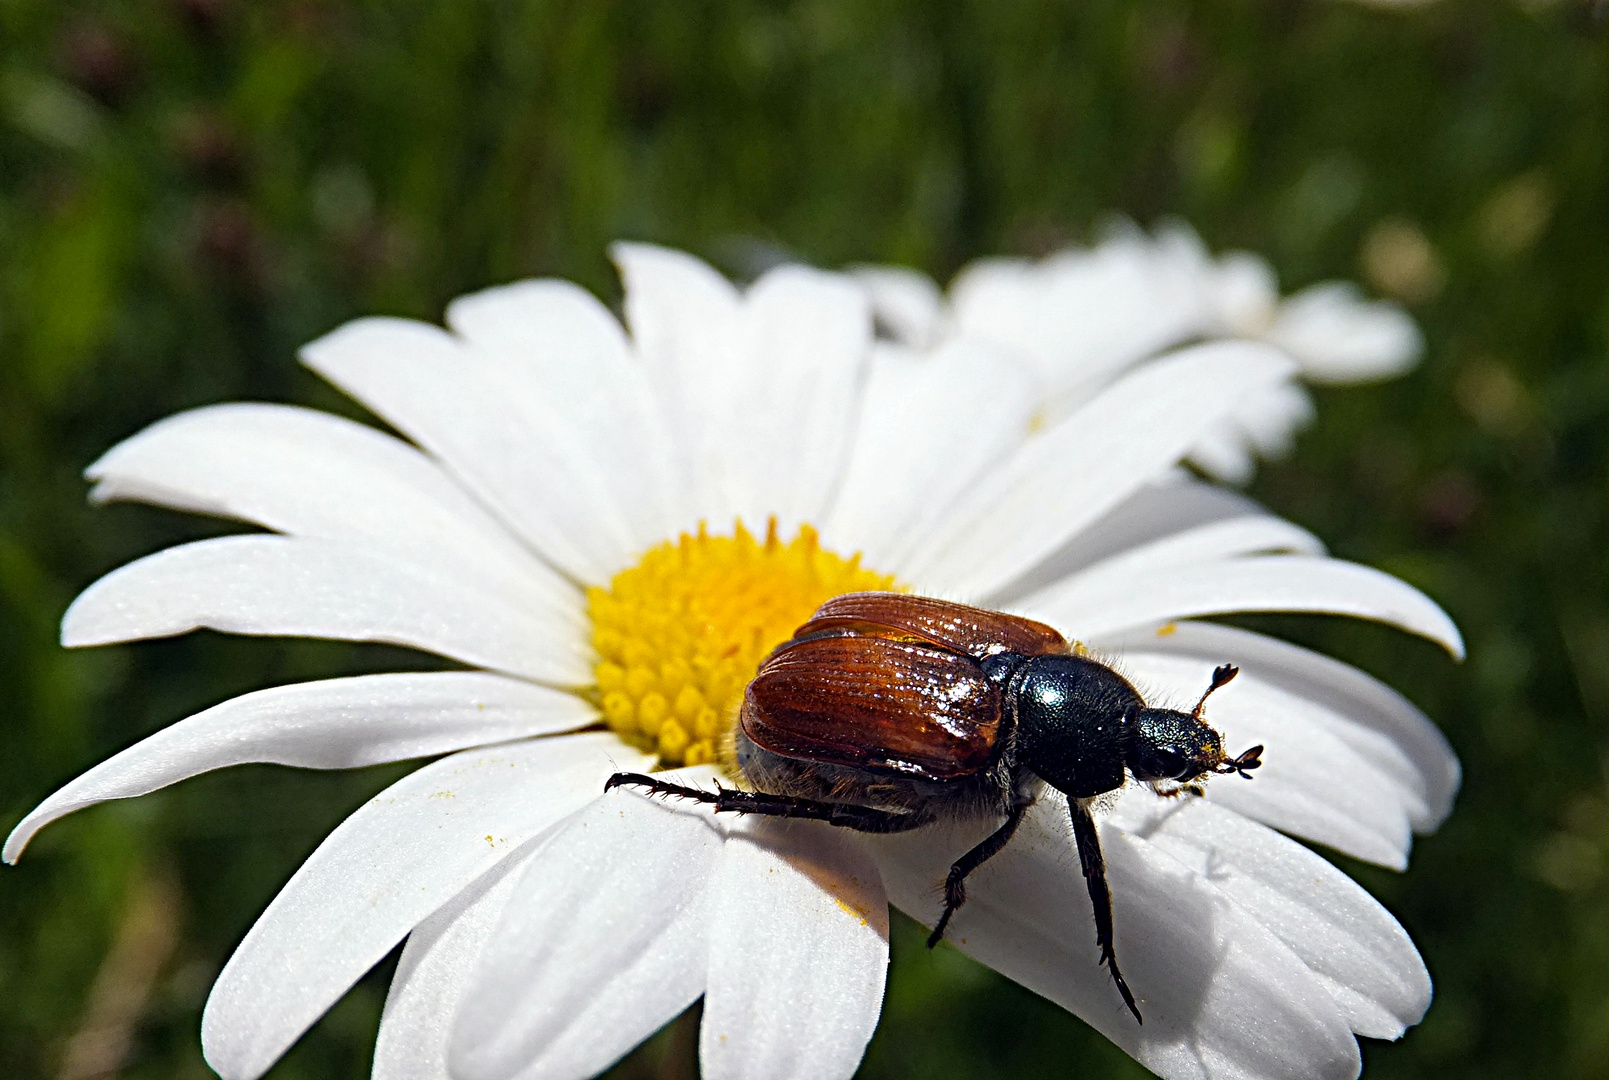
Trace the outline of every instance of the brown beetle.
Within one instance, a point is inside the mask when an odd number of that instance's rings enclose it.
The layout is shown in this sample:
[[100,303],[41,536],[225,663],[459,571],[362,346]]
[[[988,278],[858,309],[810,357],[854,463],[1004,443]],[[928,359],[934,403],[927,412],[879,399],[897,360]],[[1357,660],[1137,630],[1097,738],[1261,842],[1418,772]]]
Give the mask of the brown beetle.
[[1129,774],[1168,795],[1200,790],[1190,784],[1207,773],[1248,773],[1260,765],[1261,745],[1232,758],[1223,752],[1221,737],[1201,720],[1207,697],[1239,672],[1233,665],[1220,666],[1192,712],[1152,708],[1122,675],[1077,650],[1051,627],[1027,619],[920,596],[869,591],[831,599],[764,661],[746,690],[736,742],[737,765],[754,789],[705,791],[624,772],[610,777],[605,790],[623,784],[712,804],[715,810],[812,819],[872,833],[904,832],[944,818],[1004,818],[998,829],[954,863],[945,884],[945,906],[927,943],[936,946],[953,914],[965,902],[965,877],[1005,846],[1045,783],[1066,794],[1083,873],[1094,909],[1101,963],[1107,965],[1128,1009],[1140,1020],[1139,1010],[1114,958],[1110,893],[1091,805],[1097,796],[1122,787]]

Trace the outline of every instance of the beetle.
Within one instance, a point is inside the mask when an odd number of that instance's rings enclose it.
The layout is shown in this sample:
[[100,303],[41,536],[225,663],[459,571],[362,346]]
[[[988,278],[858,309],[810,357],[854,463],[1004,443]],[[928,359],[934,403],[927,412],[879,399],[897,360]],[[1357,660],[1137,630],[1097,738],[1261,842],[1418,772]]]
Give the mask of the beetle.
[[1005,847],[1046,784],[1066,794],[1082,871],[1094,912],[1100,958],[1137,1021],[1144,1021],[1115,959],[1110,893],[1092,807],[1097,797],[1122,787],[1130,775],[1164,795],[1200,794],[1199,780],[1210,773],[1249,776],[1261,763],[1262,745],[1228,757],[1219,734],[1203,721],[1206,699],[1239,673],[1233,664],[1220,666],[1191,712],[1151,707],[1122,675],[1038,621],[931,598],[892,592],[861,592],[832,598],[765,659],[746,689],[734,737],[736,764],[753,790],[704,790],[620,772],[605,783],[713,804],[715,810],[809,819],[870,833],[901,833],[945,818],[1004,819],[996,830],[953,863],[944,885],[944,908],[927,942],[935,947],[966,897],[965,878]]

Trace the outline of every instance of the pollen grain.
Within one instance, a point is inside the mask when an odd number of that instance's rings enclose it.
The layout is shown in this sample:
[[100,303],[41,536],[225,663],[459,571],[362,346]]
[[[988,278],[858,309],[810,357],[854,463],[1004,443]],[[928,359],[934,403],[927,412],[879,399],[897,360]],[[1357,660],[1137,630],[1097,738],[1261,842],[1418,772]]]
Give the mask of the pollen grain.
[[858,554],[845,558],[820,546],[817,530],[804,524],[792,540],[781,540],[774,518],[762,540],[738,522],[732,535],[711,536],[705,527],[654,547],[605,586],[587,590],[593,644],[599,657],[594,669],[599,703],[608,726],[627,741],[659,755],[661,766],[708,763],[720,759],[734,727],[743,691],[762,659],[828,599],[849,592],[895,588],[894,578],[861,567]]

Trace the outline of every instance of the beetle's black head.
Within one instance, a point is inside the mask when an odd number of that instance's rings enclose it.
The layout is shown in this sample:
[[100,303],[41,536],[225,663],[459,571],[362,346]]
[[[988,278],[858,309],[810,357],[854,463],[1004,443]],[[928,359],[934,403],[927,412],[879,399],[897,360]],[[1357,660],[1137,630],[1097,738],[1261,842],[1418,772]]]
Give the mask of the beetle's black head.
[[1202,720],[1206,698],[1234,677],[1239,669],[1225,664],[1214,672],[1212,683],[1192,712],[1143,707],[1131,715],[1126,764],[1135,777],[1143,781],[1166,780],[1187,783],[1209,773],[1238,773],[1245,778],[1260,765],[1261,744],[1232,759],[1224,753],[1221,736]]
[[1224,758],[1221,739],[1217,732],[1188,713],[1174,710],[1147,708],[1136,711],[1130,725],[1130,736],[1125,763],[1138,780],[1166,780],[1189,782],[1214,769]]

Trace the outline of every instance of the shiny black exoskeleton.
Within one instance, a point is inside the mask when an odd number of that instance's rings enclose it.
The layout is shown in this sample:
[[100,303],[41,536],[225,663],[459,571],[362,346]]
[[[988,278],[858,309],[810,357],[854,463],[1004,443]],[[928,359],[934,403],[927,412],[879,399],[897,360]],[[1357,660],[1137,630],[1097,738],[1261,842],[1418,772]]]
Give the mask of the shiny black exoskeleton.
[[[1173,781],[1184,785],[1211,771],[1240,771],[1258,766],[1258,752],[1247,752],[1227,770],[1219,734],[1200,720],[1202,704],[1192,713],[1148,707],[1133,686],[1113,669],[1097,661],[1076,655],[1021,656],[1004,652],[984,659],[982,666],[989,679],[1001,687],[1014,715],[1013,758],[1072,799],[1087,799],[1115,790],[1125,783],[1125,769],[1140,781]],[[1227,665],[1218,669],[1205,697],[1229,681],[1239,670]]]
[[[1246,776],[1260,765],[1261,745],[1231,759],[1224,754],[1220,735],[1200,719],[1207,698],[1239,673],[1233,665],[1220,666],[1192,713],[1148,707],[1134,687],[1112,668],[1081,655],[1023,656],[1001,652],[982,660],[984,673],[1000,687],[1013,713],[1013,743],[1009,752],[1015,762],[1067,796],[1083,873],[1093,905],[1102,964],[1107,965],[1128,1008],[1141,1021],[1139,1009],[1115,961],[1109,890],[1102,851],[1090,805],[1095,797],[1118,789],[1126,783],[1125,770],[1137,780],[1154,784],[1162,794],[1200,793],[1189,784],[1209,772],[1233,772]],[[964,896],[964,875],[1004,846],[1023,810],[1009,812],[1006,827],[963,858],[956,870],[981,853],[959,876],[952,870],[944,912],[928,943],[935,944]]]

